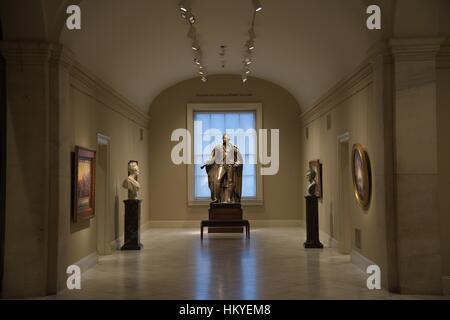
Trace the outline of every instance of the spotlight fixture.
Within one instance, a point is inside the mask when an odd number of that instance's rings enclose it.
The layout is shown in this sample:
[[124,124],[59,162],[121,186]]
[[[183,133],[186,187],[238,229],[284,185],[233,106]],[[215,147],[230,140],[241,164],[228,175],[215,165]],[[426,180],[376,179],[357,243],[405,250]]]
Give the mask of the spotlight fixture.
[[191,47],[194,52],[193,59],[194,63],[198,68],[198,74],[200,75],[202,83],[207,81],[206,72],[201,62],[202,60],[202,54],[200,44],[197,39],[197,31],[194,25],[196,23],[196,19],[189,6],[190,2],[189,0],[181,0],[179,3],[179,9],[182,17],[189,25],[189,29],[187,35],[188,38],[191,39]]
[[188,10],[187,5],[186,7],[186,2],[187,1],[183,0],[181,2],[180,0],[179,6],[181,11],[183,12],[187,12]]
[[200,46],[197,40],[194,40],[193,44],[192,42],[192,48],[195,52],[196,51],[200,50]]
[[192,25],[194,24],[196,20],[194,15],[191,13],[189,13],[188,16],[188,20],[191,25]]
[[258,12],[262,10],[262,6],[260,1],[258,0],[253,0],[253,4],[255,8],[255,11]]
[[255,48],[254,43],[254,41],[252,40],[248,40],[246,44],[247,47],[249,51],[253,50]]
[[254,29],[256,16],[256,12],[262,11],[262,6],[260,0],[252,0],[255,12],[253,12],[253,18],[250,29],[248,31],[249,38],[245,44],[245,53],[243,63],[242,78],[242,82],[245,83],[248,81],[248,76],[251,72],[250,68],[250,64],[252,63],[253,50],[255,49],[255,44],[256,34]]

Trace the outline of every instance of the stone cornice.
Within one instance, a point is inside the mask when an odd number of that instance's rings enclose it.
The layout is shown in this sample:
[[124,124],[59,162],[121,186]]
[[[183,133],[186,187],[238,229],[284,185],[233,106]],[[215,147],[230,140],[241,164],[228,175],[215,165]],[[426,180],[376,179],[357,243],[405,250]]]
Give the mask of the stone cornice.
[[364,88],[373,81],[373,71],[382,64],[388,64],[393,62],[410,61],[436,61],[437,68],[450,68],[450,39],[442,38],[410,38],[406,39],[392,39],[389,41],[381,41],[372,46],[367,52],[367,58],[346,78],[341,81],[330,90],[324,94],[321,98],[306,111],[299,116],[303,128],[315,120],[328,113],[338,105]]
[[71,80],[71,85],[82,91],[103,104],[109,108],[143,127],[148,128],[149,116],[107,84],[84,67],[77,61],[73,52],[61,44],[44,42],[10,41],[0,43],[0,48],[5,58],[7,65],[14,66],[51,66],[58,65],[70,70]]
[[396,61],[431,61],[435,60],[442,46],[445,42],[446,38],[408,38],[406,39],[392,39],[389,43]]
[[328,113],[338,105],[368,86],[373,81],[372,77],[373,71],[372,65],[369,59],[367,59],[349,76],[341,81],[320,98],[313,106],[303,113],[299,117],[303,127],[309,125],[310,123]]
[[150,117],[131,102],[124,97],[110,86],[97,77],[83,66],[79,62],[75,61],[70,73],[71,75],[71,85],[75,88],[101,103],[110,109],[120,114],[144,128],[148,128]]
[[7,64],[12,65],[44,65],[48,63],[51,53],[54,48],[54,45],[46,42],[24,42],[20,41],[16,42],[10,41],[4,41],[0,43],[0,47]]
[[71,50],[64,46],[59,44],[53,44],[52,46],[52,50],[50,50],[50,55],[49,60],[51,64],[58,64],[66,68],[70,69],[73,65],[75,62],[75,55]]

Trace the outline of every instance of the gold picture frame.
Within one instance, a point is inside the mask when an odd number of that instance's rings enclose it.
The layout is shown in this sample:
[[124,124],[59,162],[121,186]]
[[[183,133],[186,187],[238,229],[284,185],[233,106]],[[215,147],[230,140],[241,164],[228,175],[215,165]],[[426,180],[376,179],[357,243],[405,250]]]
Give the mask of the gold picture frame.
[[357,201],[362,208],[366,210],[369,208],[371,199],[372,187],[372,180],[370,159],[368,154],[365,148],[360,144],[354,144],[352,151],[352,176],[354,192]]
[[76,146],[73,158],[73,175],[72,182],[73,180],[72,217],[73,222],[79,222],[91,219],[95,216],[95,179],[96,157],[96,152],[82,147]]

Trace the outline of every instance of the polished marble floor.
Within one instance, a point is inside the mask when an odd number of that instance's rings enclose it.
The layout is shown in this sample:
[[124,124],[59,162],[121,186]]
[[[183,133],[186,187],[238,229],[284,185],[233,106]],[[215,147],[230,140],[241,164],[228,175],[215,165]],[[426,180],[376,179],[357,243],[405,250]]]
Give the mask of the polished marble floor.
[[305,235],[304,228],[255,228],[251,233],[252,238],[248,241],[238,234],[207,234],[201,243],[198,229],[180,228],[159,228],[145,231],[141,237],[145,248],[140,252],[117,252],[110,256],[101,257],[96,266],[82,274],[82,290],[64,291],[52,299],[227,299],[239,300],[245,299],[417,299],[430,297],[403,296],[391,294],[383,290],[370,292],[366,287],[367,275],[350,262],[350,256],[341,255],[331,248],[320,250],[305,250],[302,245]]

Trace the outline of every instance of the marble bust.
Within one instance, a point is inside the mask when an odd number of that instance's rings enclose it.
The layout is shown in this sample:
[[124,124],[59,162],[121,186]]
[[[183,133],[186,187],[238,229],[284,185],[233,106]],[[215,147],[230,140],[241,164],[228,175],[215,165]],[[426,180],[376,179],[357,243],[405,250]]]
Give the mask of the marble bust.
[[306,176],[308,183],[307,192],[309,196],[315,196],[317,188],[317,184],[315,180],[316,176],[316,172],[312,169],[311,168],[307,171]]
[[135,200],[138,198],[138,194],[140,187],[138,180],[139,170],[139,169],[137,161],[130,161],[128,165],[128,176],[124,181],[122,185],[122,187],[128,190],[128,199],[131,200]]

